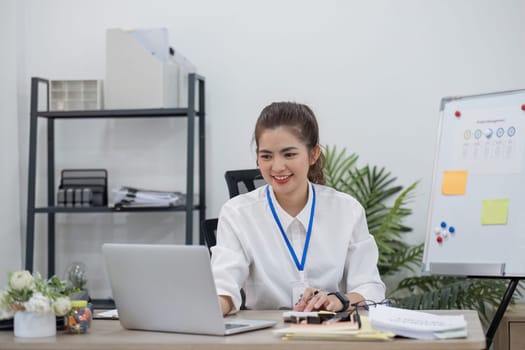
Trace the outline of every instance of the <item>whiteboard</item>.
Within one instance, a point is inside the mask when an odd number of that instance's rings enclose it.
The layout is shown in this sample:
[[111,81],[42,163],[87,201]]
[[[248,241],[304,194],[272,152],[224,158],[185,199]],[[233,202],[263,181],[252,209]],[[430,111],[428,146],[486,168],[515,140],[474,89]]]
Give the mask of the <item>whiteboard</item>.
[[525,89],[472,96],[445,98],[441,102],[440,120],[428,217],[422,270],[431,274],[474,276],[525,276]]

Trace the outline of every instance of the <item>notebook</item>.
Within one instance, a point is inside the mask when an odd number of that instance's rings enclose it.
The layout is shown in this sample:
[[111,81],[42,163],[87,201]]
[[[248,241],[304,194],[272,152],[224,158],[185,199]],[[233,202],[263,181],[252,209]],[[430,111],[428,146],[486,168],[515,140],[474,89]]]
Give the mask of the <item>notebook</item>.
[[104,244],[102,248],[113,296],[118,312],[120,322],[123,327],[129,329],[216,335],[227,335],[274,326],[277,321],[259,320],[251,320],[223,318],[211,269],[209,252],[206,246],[137,244]]

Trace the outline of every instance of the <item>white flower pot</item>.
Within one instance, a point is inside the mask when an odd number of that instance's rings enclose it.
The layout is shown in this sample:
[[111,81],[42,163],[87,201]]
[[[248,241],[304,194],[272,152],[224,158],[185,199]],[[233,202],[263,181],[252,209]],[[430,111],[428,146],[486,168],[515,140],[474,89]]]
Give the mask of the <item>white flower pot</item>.
[[56,335],[56,319],[53,313],[38,313],[22,311],[17,311],[14,316],[14,335],[17,337],[31,338],[40,337],[48,337]]

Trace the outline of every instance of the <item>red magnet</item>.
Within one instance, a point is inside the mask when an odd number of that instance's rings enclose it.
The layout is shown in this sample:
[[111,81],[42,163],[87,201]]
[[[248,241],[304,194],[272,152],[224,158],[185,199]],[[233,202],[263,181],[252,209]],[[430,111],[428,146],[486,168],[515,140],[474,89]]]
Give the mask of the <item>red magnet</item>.
[[459,118],[461,116],[461,112],[460,111],[456,111],[454,115]]
[[521,106],[521,110],[525,111],[525,104],[522,104]]
[[443,238],[440,236],[439,235],[436,239],[438,243],[442,243],[443,242]]

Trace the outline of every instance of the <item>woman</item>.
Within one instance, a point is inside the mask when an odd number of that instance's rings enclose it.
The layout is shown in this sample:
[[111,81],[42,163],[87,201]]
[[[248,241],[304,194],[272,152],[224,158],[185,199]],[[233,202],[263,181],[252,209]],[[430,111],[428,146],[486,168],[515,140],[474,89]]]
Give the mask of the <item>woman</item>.
[[289,102],[278,102],[265,107],[257,120],[254,134],[258,166],[267,185],[229,200],[221,209],[217,234],[217,245],[212,248],[212,266],[223,315],[239,310],[241,303],[240,289],[244,288],[246,295],[246,307],[252,309],[288,309],[293,308],[297,311],[323,310],[340,311],[348,309],[350,304],[366,300],[380,301],[384,299],[385,287],[380,278],[377,267],[378,251],[375,241],[368,231],[364,209],[353,197],[324,186],[323,163],[324,157],[320,148],[318,125],[314,114],[308,106]]

